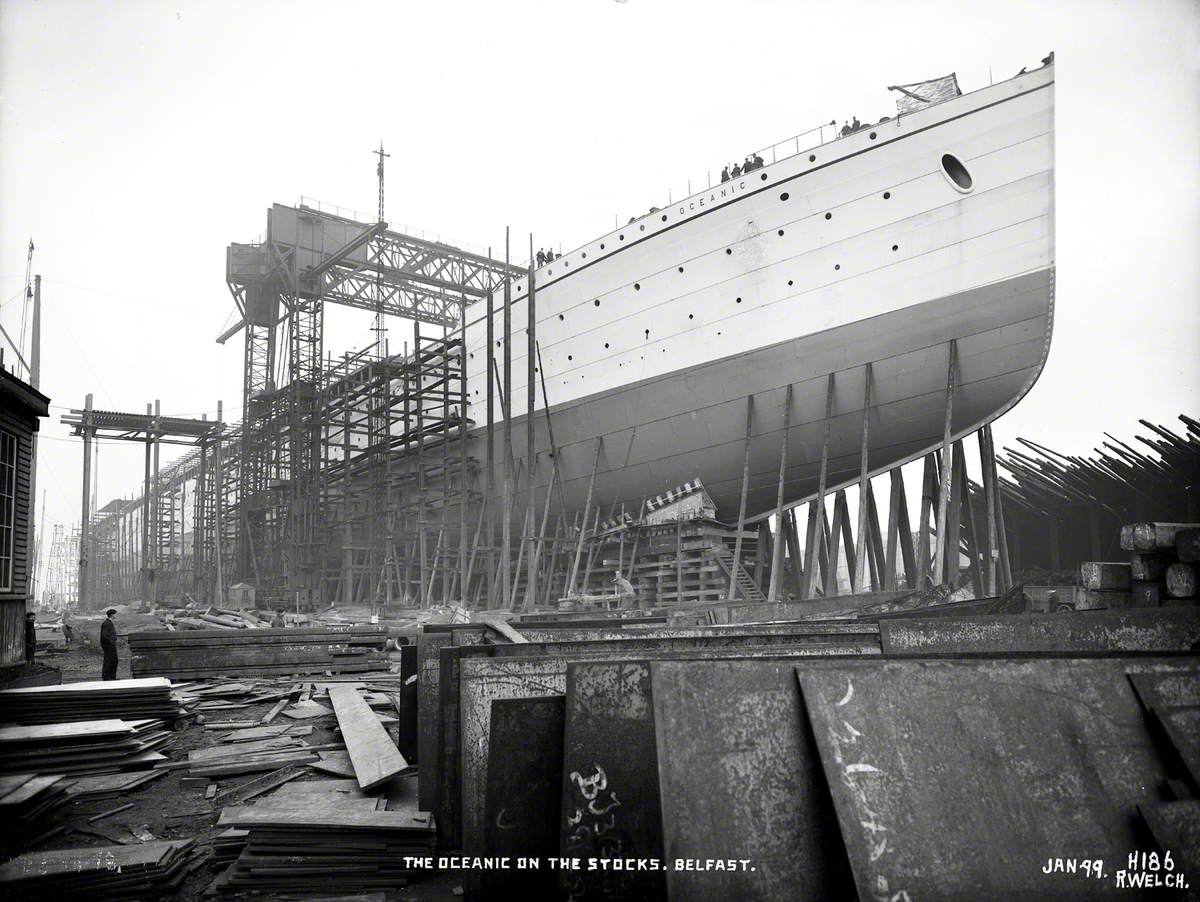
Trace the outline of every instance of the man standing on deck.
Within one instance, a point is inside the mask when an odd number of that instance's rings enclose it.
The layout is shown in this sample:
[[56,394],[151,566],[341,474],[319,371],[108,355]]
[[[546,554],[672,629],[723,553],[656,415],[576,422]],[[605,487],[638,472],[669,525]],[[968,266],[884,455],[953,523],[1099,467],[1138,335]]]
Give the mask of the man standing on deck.
[[117,650],[117,634],[112,617],[117,613],[116,609],[111,608],[106,611],[106,618],[101,627],[100,636],[100,641],[103,654],[103,668],[102,679],[108,681],[116,679],[118,663]]

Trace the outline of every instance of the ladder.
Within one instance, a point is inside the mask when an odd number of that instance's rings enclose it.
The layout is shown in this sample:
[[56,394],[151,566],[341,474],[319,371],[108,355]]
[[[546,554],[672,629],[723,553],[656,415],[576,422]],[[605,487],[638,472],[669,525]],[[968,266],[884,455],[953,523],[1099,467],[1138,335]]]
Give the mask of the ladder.
[[722,542],[718,541],[710,545],[713,556],[729,578],[734,581],[738,592],[746,601],[754,603],[764,603],[768,600],[761,589],[741,564],[735,560],[731,551]]

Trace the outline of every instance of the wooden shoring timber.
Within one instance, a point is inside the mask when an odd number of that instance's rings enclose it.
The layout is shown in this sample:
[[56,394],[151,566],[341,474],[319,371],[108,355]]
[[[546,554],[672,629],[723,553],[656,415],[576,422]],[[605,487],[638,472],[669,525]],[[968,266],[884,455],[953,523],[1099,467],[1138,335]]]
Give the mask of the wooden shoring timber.
[[[954,497],[951,491],[952,467],[952,427],[957,347],[956,339],[949,343],[943,437],[941,452],[941,479],[938,500],[936,526],[936,550],[934,562],[934,585],[944,585],[949,567],[949,549],[958,547],[950,544],[949,511]],[[957,560],[953,568],[957,570]]]
[[[750,473],[750,459],[754,396],[750,395],[747,399],[746,425],[744,439],[743,469],[734,553],[735,567],[741,566],[742,546]],[[737,579],[731,579],[727,598],[731,601],[735,600],[737,589]]]
[[783,424],[776,501],[776,516],[778,537],[772,549],[771,569],[768,596],[769,603],[777,601],[783,573],[783,553],[785,545],[784,535],[785,529],[783,508],[785,492],[785,482],[789,443],[793,387],[789,382],[785,392]]
[[997,545],[998,526],[996,468],[989,423],[980,430],[977,437],[981,466],[981,476],[983,487],[985,508],[984,512],[986,527],[981,538],[983,547],[985,582],[985,590],[988,597],[995,597],[998,593],[997,559],[999,555]]
[[787,545],[787,555],[790,563],[791,591],[796,598],[800,598],[803,584],[802,561],[795,507],[785,511],[785,533]]
[[955,465],[959,470],[959,481],[961,497],[960,506],[960,521],[965,526],[964,549],[968,558],[973,590],[976,598],[984,597],[983,586],[979,555],[978,524],[975,514],[975,507],[971,489],[972,485],[966,470],[965,454],[961,442],[955,442]]
[[810,504],[806,540],[806,564],[803,570],[801,598],[806,600],[812,598],[813,584],[819,558],[823,574],[827,571],[829,548],[825,536],[827,526],[825,510],[825,495],[827,483],[830,430],[833,408],[834,376],[831,372],[827,379],[826,403],[817,495]]
[[[518,553],[513,575],[513,581],[506,606],[508,610],[515,610],[518,587],[521,581],[522,567],[525,562],[525,552],[527,543],[532,543],[533,539],[532,530],[533,505],[530,503],[525,505],[525,512],[520,540],[518,544]],[[533,501],[531,492],[529,500]]]
[[769,519],[760,522],[756,537],[756,554],[753,580],[761,589],[767,569],[767,560],[772,554],[772,536]]
[[930,515],[938,508],[938,501],[940,480],[938,475],[939,459],[935,452],[931,452],[924,457],[920,514],[920,521],[918,525],[918,561],[917,566],[918,588],[925,588],[931,576],[933,534],[930,530]]
[[885,554],[883,543],[879,513],[872,483],[868,481],[867,495],[868,503],[868,518],[869,540],[867,546],[870,552],[871,574],[872,591],[882,591],[884,559]]
[[[511,536],[512,496],[516,483],[512,478],[513,463],[512,458],[512,418],[514,413],[511,394],[512,366],[511,339],[512,335],[511,278],[506,278],[504,285],[503,336],[503,357],[504,365],[502,373],[503,394],[501,400],[504,423],[504,438],[501,449],[507,464],[503,469],[503,494],[501,514],[501,530],[502,534],[499,585],[502,593],[507,591],[511,581]],[[510,264],[509,230],[506,226],[505,245],[505,263],[507,268]],[[497,601],[504,600],[502,595]]]
[[811,584],[817,586],[823,593],[830,567],[829,561],[831,544],[830,523],[823,502],[817,513],[818,518],[817,559],[820,569],[820,582],[816,581],[816,574],[811,574],[806,570],[806,575],[811,575]]
[[587,523],[591,510],[596,475],[598,468],[603,442],[603,436],[599,436],[597,440],[592,469],[589,479],[582,524],[578,534],[574,557],[570,575],[568,595],[574,594]]
[[532,610],[538,597],[537,584],[537,575],[542,551],[545,541],[558,467],[558,461],[556,456],[551,463],[551,474],[547,487],[541,519],[529,565],[529,579],[523,607],[524,612]]
[[593,521],[593,527],[589,536],[588,541],[589,550],[583,577],[583,586],[587,585],[592,571],[594,560],[598,547],[596,543],[596,537],[599,532],[601,511],[598,504]]
[[894,591],[897,587],[897,554],[901,532],[899,520],[900,506],[903,488],[903,477],[899,467],[889,470],[889,485],[888,520],[884,560],[883,591]]
[[868,530],[869,446],[869,434],[871,399],[871,383],[872,367],[868,361],[864,371],[864,396],[861,431],[860,466],[858,485],[857,540],[855,548],[855,556],[856,564],[851,572],[851,594],[858,594],[863,584],[868,555],[867,546]]
[[[965,476],[960,441],[951,444],[951,453],[948,460],[949,474],[949,495],[945,524],[945,553],[943,559],[944,567],[939,584],[954,584],[959,573],[962,517],[963,510],[962,495]],[[944,482],[946,477],[943,473]]]
[[[529,462],[526,474],[526,513],[531,526],[525,533],[530,535],[529,566],[527,572],[525,606],[530,605],[537,592],[537,574],[533,540],[531,533],[532,527],[536,525],[534,499],[535,473],[537,465],[537,453],[535,437],[536,372],[537,368],[536,297],[533,241],[531,232],[529,238],[529,250],[530,254],[527,272],[527,368],[526,391],[527,402],[526,437],[526,457]],[[553,476],[547,493],[552,494]],[[511,606],[516,608],[515,594]]]

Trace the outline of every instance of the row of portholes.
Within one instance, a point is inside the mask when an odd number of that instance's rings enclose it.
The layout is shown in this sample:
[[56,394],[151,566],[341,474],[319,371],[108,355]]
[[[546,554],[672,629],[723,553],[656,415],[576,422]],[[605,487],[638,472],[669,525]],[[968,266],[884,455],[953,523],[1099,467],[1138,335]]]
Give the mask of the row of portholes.
[[[960,162],[951,155],[945,155],[943,159],[943,166],[962,190],[969,190],[971,186],[971,179]],[[809,154],[809,163],[815,163],[817,159],[816,154]],[[868,137],[872,141],[877,139],[877,132],[871,131]],[[786,202],[790,196],[784,191],[779,199]],[[760,176],[761,181],[766,181],[769,173],[763,172]],[[662,222],[668,222],[668,216],[664,212],[660,217]],[[890,192],[884,192],[883,199],[890,199]],[[638,230],[645,232],[645,224],[641,223]],[[625,238],[623,233],[619,233],[619,240],[624,242]],[[600,250],[606,250],[606,244],[600,243]],[[587,259],[587,252],[581,252],[582,259]],[[564,268],[569,266],[569,260],[564,260]],[[831,219],[831,213],[826,213],[826,220]],[[521,286],[517,286],[518,293],[522,290]],[[554,270],[550,269],[547,274],[552,274]],[[956,166],[962,174],[955,170]]]
[[[768,181],[768,173],[764,172],[759,176],[762,181]],[[664,212],[660,218],[661,222],[668,222],[668,215]],[[645,223],[639,223],[639,231],[645,232]],[[624,241],[626,236],[622,233],[618,233],[618,237],[619,241]],[[599,246],[600,251],[606,250],[606,244],[602,242]],[[581,252],[581,259],[587,259],[587,252]],[[564,260],[563,263],[564,268],[569,267],[569,260]],[[518,293],[523,290],[519,284],[516,289]],[[816,159],[815,155],[810,155],[810,162]],[[553,274],[552,268],[547,271],[548,276]],[[679,269],[682,273],[682,268]]]

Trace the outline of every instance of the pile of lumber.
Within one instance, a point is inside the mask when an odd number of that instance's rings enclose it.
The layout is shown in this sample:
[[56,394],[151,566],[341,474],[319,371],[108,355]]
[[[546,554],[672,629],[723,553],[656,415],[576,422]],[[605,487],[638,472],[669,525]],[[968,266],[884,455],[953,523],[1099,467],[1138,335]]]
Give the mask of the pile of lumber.
[[172,894],[178,890],[195,856],[192,840],[167,841],[31,852],[20,856],[0,866],[0,895],[15,899],[119,899],[142,898]]
[[387,635],[386,627],[369,625],[341,626],[328,625],[320,627],[260,629],[233,631],[227,629],[137,632],[129,636],[132,672],[138,675],[170,675],[174,677],[206,679],[220,675],[239,676],[363,672],[387,669],[388,659],[385,650]]
[[1082,606],[1077,598],[1076,607],[1156,607],[1168,604],[1194,603],[1197,598],[1198,563],[1200,559],[1200,524],[1146,522],[1124,525],[1120,533],[1121,549],[1130,552],[1129,562],[1083,562],[1080,567],[1080,589],[1087,603]]
[[40,775],[33,773],[22,773],[0,777],[0,835],[7,839],[21,835],[31,835],[30,830],[38,820],[48,815],[73,798],[68,793],[70,782],[61,774]]
[[18,688],[0,691],[0,722],[23,724],[44,724],[116,718],[127,720],[145,718],[172,720],[186,713],[171,695],[172,683],[164,678],[113,680]]
[[384,890],[404,886],[412,871],[404,867],[404,856],[428,856],[433,850],[435,835],[432,815],[412,809],[379,811],[385,800],[305,788],[315,784],[289,784],[289,794],[251,807],[236,806],[223,809],[217,826],[246,831],[243,849],[230,869],[218,879],[216,887],[226,891],[301,892],[306,894]]
[[46,724],[0,727],[0,773],[10,774],[35,772],[74,775],[104,774],[133,769],[145,769],[167,759],[156,750],[169,740],[172,734],[162,719],[119,720],[107,719]]
[[207,630],[218,629],[229,630],[252,629],[269,629],[272,623],[248,611],[231,611],[211,606],[206,612],[172,616],[169,622],[175,629],[190,630]]
[[188,751],[187,763],[189,776],[217,779],[244,774],[271,771],[292,765],[311,763],[318,760],[317,756],[308,744],[296,736],[279,735],[251,741],[237,742]]
[[74,777],[66,791],[72,801],[94,801],[111,799],[121,797],[136,788],[165,775],[167,770],[149,770],[145,771],[122,772],[88,776]]

